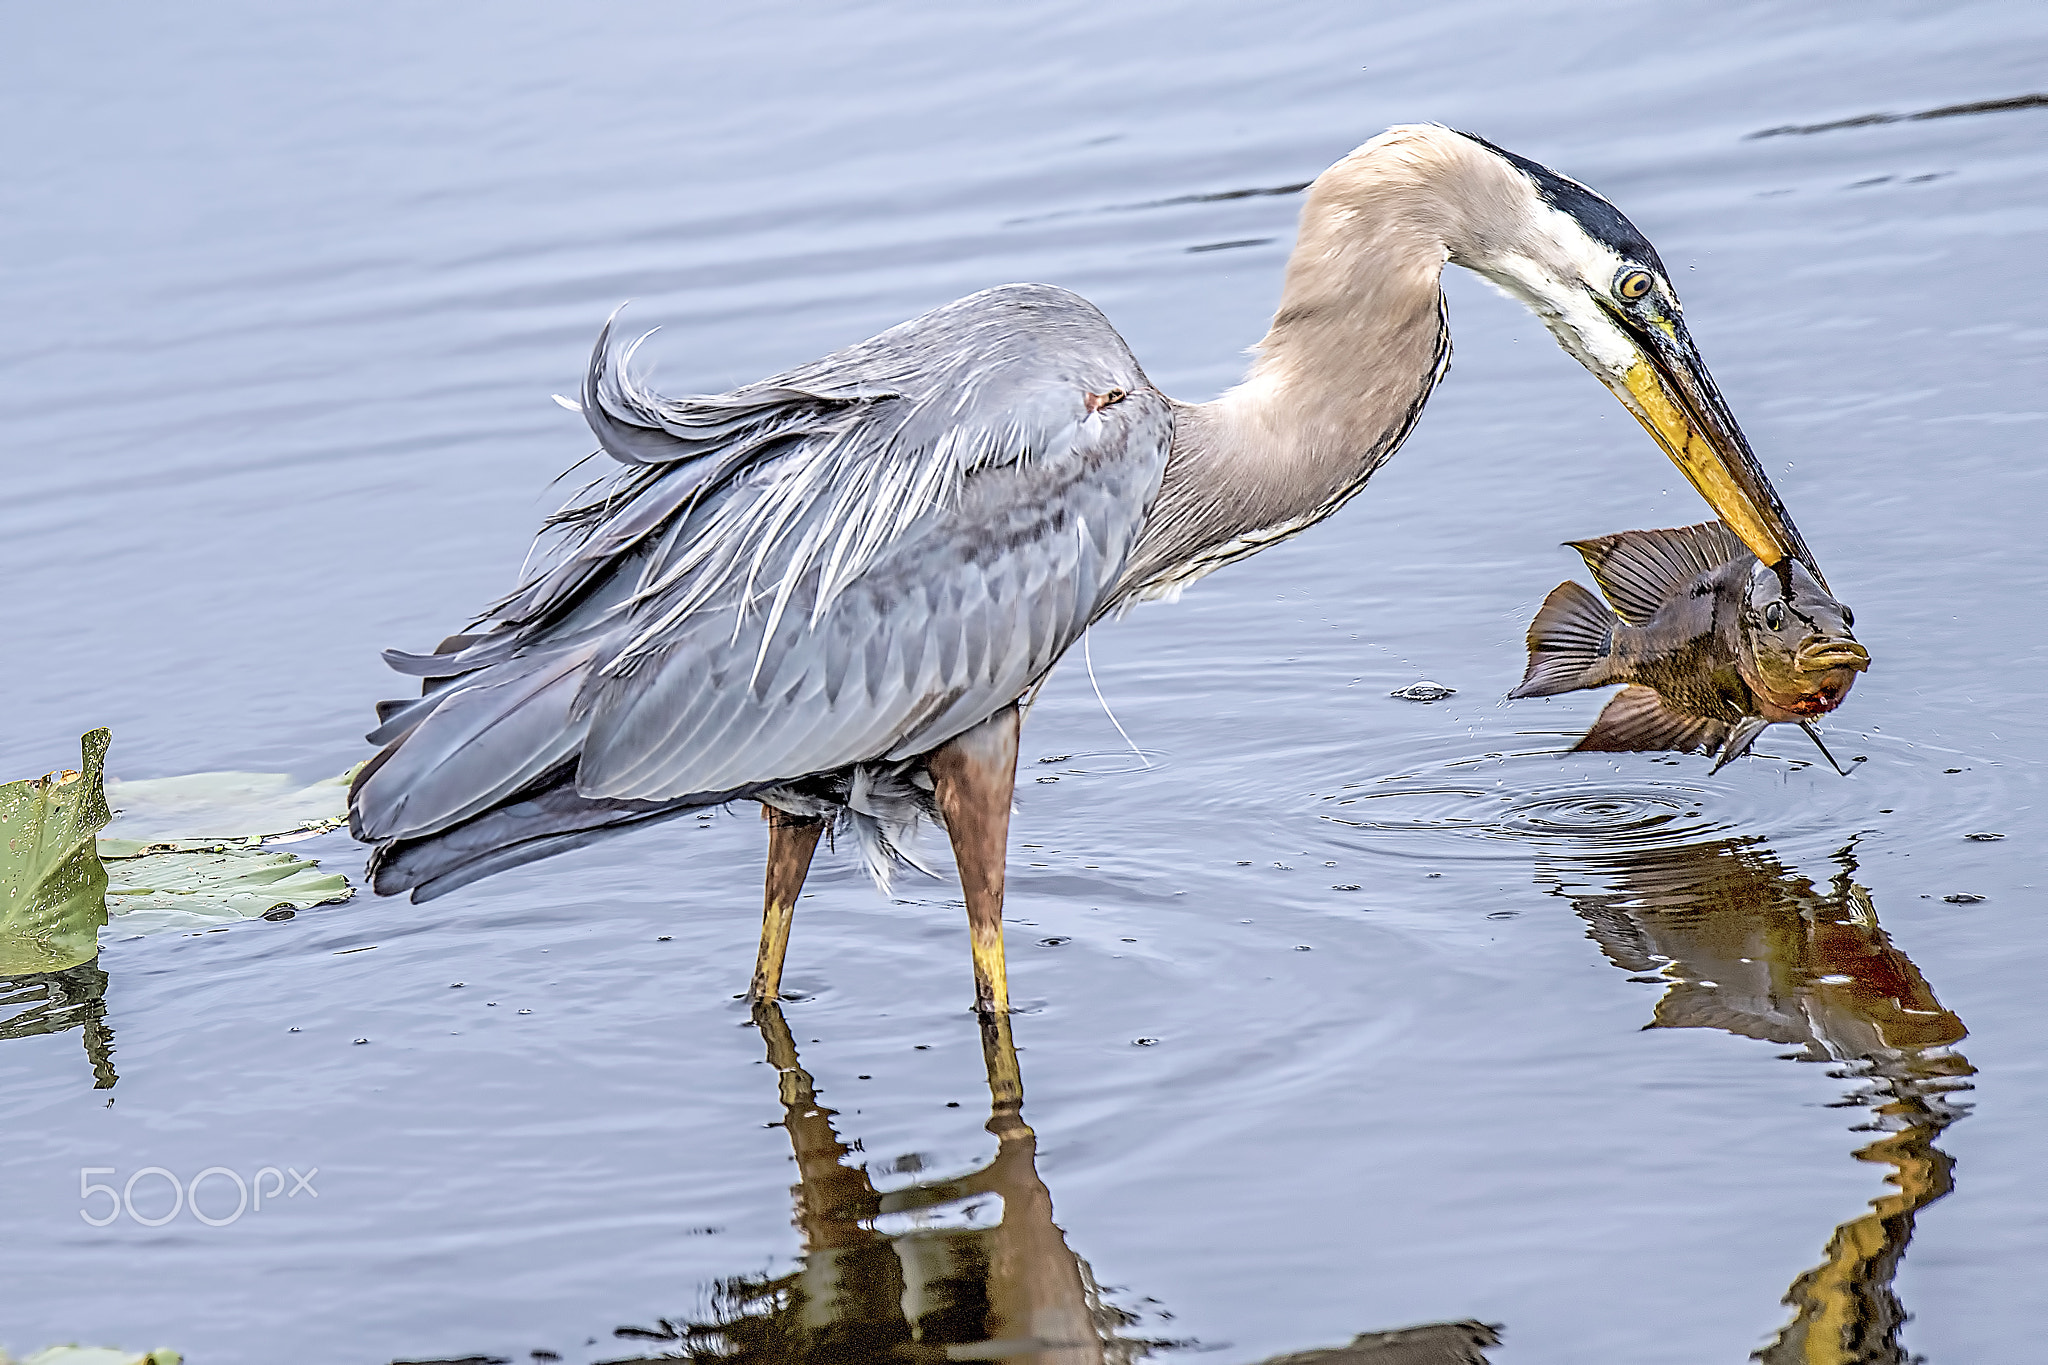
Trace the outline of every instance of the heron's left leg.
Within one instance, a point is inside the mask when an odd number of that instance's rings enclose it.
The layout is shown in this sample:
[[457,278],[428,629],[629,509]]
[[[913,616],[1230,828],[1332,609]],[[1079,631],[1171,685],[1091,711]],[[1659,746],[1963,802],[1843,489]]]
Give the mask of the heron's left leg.
[[779,986],[795,905],[824,826],[823,819],[793,815],[763,803],[763,817],[769,825],[769,848],[765,881],[762,934],[749,995],[756,1003],[778,999]]
[[1021,715],[1014,703],[933,752],[927,761],[937,802],[958,862],[969,919],[978,1009],[985,1015],[1007,1013],[1009,1004],[1001,924],[1009,818],[1013,800]]

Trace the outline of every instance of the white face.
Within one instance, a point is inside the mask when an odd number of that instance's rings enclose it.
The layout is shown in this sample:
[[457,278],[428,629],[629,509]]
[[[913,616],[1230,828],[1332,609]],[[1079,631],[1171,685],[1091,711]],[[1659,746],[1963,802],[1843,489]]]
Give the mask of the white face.
[[1767,565],[1789,557],[1813,561],[1687,334],[1678,300],[1651,247],[1613,205],[1592,191],[1535,163],[1466,135],[1475,150],[1461,165],[1466,178],[1446,201],[1458,231],[1447,237],[1447,255],[1535,311],[1565,350],[1593,373],[1644,426],[1726,525]]
[[1514,236],[1483,259],[1458,260],[1537,314],[1564,348],[1594,373],[1618,379],[1642,359],[1640,348],[1609,316],[1600,302],[1635,313],[1652,323],[1677,319],[1681,307],[1668,282],[1647,262],[1632,260],[1589,234],[1574,218],[1546,202],[1527,178],[1516,174],[1521,202]]

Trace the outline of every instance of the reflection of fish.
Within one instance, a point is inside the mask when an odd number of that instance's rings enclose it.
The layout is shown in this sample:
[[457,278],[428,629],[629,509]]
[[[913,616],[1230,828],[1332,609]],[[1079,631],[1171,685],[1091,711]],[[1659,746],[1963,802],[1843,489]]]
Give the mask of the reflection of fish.
[[1897,1340],[1908,1316],[1893,1285],[1919,1210],[1952,1192],[1953,1162],[1935,1140],[1967,1111],[1954,1097],[1975,1070],[1953,1047],[1967,1035],[1961,1019],[1942,1005],[1916,966],[1882,929],[1868,891],[1854,882],[1854,844],[1834,855],[1839,870],[1825,890],[1787,870],[1753,835],[1698,845],[1596,853],[1546,862],[1537,875],[1570,898],[1608,959],[1638,981],[1665,980],[1653,1028],[1714,1028],[1799,1049],[1780,1057],[1843,1065],[1829,1075],[1861,1082],[1839,1105],[1868,1111],[1857,1132],[1882,1134],[1855,1152],[1856,1159],[1890,1167],[1885,1194],[1833,1232],[1823,1262],[1794,1280],[1783,1301],[1794,1314],[1773,1342],[1751,1356],[1762,1365],[1903,1365],[1915,1359]]
[[1666,750],[1722,753],[1716,768],[1745,753],[1759,733],[1772,722],[1798,722],[1819,740],[1808,719],[1835,709],[1870,658],[1851,632],[1853,613],[1831,597],[1805,565],[1788,558],[1779,569],[1766,568],[1719,521],[1685,528],[1628,532],[1570,544],[1582,553],[1613,610],[1576,582],[1562,583],[1545,601],[1528,631],[1529,665],[1512,698],[1542,696],[1617,683],[1630,684],[1609,703],[1577,751]]

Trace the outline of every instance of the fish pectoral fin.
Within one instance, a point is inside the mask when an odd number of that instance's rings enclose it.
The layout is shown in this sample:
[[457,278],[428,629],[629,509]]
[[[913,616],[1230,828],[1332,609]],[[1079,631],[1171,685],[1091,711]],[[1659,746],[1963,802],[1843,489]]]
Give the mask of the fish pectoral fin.
[[1619,619],[1589,589],[1568,580],[1549,594],[1526,633],[1529,658],[1523,681],[1509,694],[1510,699],[1543,696],[1600,685],[1615,680],[1608,676],[1614,628]]
[[1724,722],[1694,715],[1674,708],[1654,688],[1631,684],[1611,699],[1590,731],[1574,747],[1574,752],[1621,752],[1644,751],[1712,752],[1728,734],[1729,726]]
[[1735,724],[1718,759],[1710,773],[1717,772],[1736,758],[1746,755],[1754,742],[1772,722],[1757,716],[1745,716]]
[[1850,775],[1850,770],[1844,768],[1827,747],[1817,727],[1810,721],[1801,720],[1800,726],[1839,775],[1846,776]]
[[1627,622],[1640,626],[1656,614],[1673,588],[1750,551],[1721,522],[1715,521],[1682,528],[1630,531],[1567,544],[1581,553],[1601,590]]

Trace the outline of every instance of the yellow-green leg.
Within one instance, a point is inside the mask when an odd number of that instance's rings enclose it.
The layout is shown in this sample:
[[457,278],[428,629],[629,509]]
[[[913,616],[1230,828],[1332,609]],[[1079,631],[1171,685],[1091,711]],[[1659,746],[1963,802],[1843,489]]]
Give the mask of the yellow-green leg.
[[779,986],[796,903],[825,823],[820,819],[796,816],[763,804],[763,816],[769,826],[769,846],[765,883],[762,931],[756,965],[749,994],[756,1003],[779,999]]
[[986,1015],[1008,1013],[1009,999],[1001,923],[1009,817],[1013,799],[1021,715],[1013,704],[935,751],[927,761],[939,808],[958,862],[968,914],[978,1010]]
[[1013,1040],[1011,1015],[1000,1013],[984,1013],[980,1019],[981,1038],[992,1107],[989,1130],[1000,1136],[1029,1135],[1030,1130],[1021,1123],[1022,1095],[1021,1072]]

